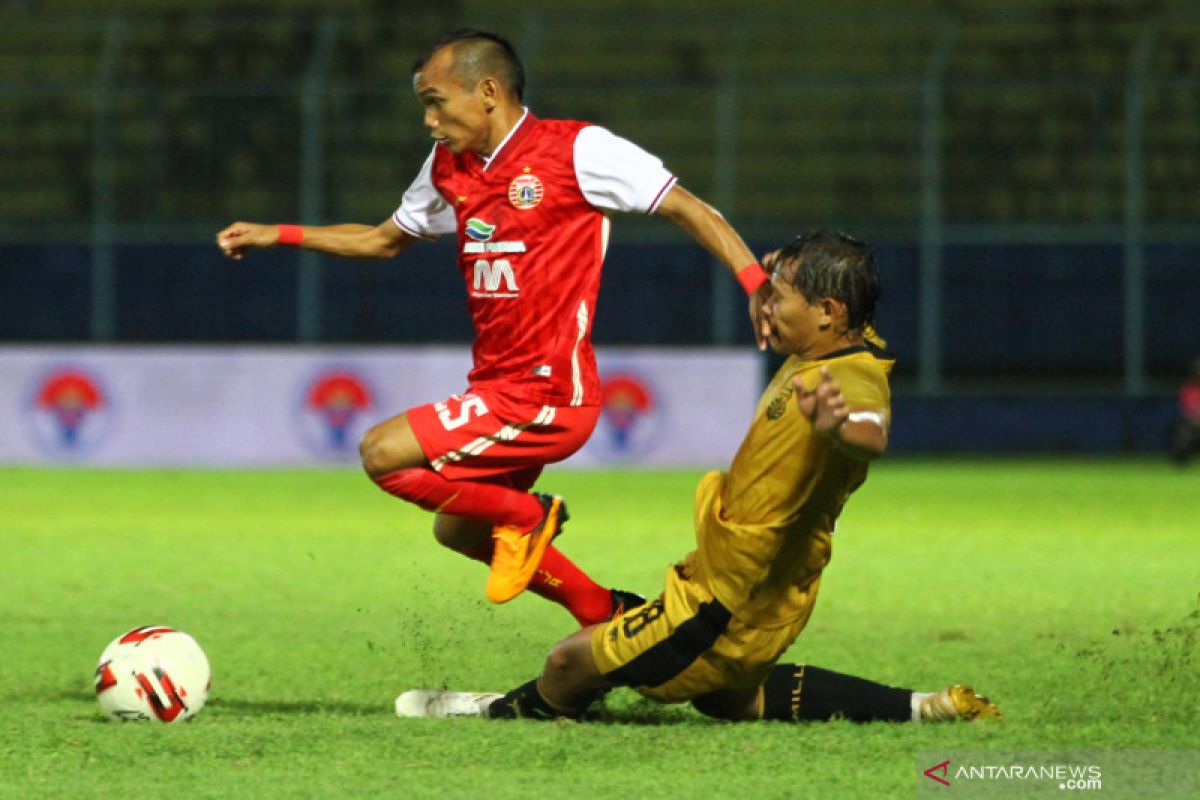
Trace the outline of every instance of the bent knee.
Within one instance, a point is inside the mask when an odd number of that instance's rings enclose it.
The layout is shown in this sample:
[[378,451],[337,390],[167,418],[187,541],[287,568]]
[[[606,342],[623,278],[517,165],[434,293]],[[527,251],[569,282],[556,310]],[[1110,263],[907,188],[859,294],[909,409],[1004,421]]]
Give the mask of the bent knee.
[[545,667],[546,673],[569,674],[576,662],[569,643],[564,641],[555,645],[547,656]]
[[587,668],[592,667],[590,647],[583,643],[576,637],[571,637],[556,644],[549,653],[545,665],[545,673],[563,678],[568,678],[592,671]]
[[361,462],[364,469],[371,477],[378,477],[393,471],[422,465],[423,457],[414,458],[411,449],[406,447],[382,425],[369,429],[360,440],[359,451]]
[[583,709],[593,700],[616,684],[599,672],[591,650],[591,638],[597,626],[590,626],[579,631],[555,645],[548,655],[538,685],[547,701],[559,709]]
[[381,466],[381,455],[380,451],[383,438],[377,426],[368,430],[361,438],[359,444],[359,453],[361,462],[365,471],[374,477],[383,474],[377,471]]

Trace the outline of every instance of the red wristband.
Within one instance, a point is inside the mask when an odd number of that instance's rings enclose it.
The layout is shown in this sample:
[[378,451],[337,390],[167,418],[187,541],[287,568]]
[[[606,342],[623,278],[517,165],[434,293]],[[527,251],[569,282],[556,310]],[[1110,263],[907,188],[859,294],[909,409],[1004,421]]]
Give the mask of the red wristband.
[[298,246],[304,241],[304,230],[302,226],[298,225],[278,225],[278,244],[290,246]]
[[753,295],[757,289],[770,279],[763,269],[756,261],[737,272],[736,277],[748,295]]

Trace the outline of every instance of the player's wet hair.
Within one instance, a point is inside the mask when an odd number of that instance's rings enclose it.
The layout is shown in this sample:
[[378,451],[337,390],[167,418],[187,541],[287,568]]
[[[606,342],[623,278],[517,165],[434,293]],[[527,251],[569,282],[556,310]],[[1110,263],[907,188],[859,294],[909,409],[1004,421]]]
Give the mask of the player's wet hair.
[[800,235],[780,251],[777,263],[797,263],[792,278],[792,285],[812,302],[828,296],[844,304],[847,310],[847,324],[849,332],[860,332],[874,327],[876,307],[880,294],[880,284],[874,253],[866,244],[845,234],[821,229]]
[[506,39],[496,34],[472,28],[454,30],[432,45],[417,58],[412,69],[413,74],[419,72],[438,50],[448,46],[453,46],[454,70],[464,87],[472,88],[487,76],[494,77],[521,102],[523,98],[525,74],[523,65],[512,44]]

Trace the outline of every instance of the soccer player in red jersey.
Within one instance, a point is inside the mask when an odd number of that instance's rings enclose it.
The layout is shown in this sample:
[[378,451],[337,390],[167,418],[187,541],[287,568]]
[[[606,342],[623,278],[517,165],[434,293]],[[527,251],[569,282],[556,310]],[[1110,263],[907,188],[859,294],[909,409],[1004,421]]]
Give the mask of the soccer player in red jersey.
[[1178,409],[1177,416],[1172,428],[1171,441],[1171,456],[1178,465],[1185,465],[1192,455],[1200,452],[1200,355],[1192,361],[1188,375],[1180,387],[1178,393]]
[[379,225],[295,226],[236,222],[216,235],[224,254],[238,260],[250,249],[289,245],[342,256],[391,258],[423,239],[455,234],[476,337],[466,392],[414,408],[370,428],[360,446],[364,470],[386,492],[436,513],[435,534],[441,544],[491,565],[486,594],[493,602],[505,602],[527,588],[561,604],[584,626],[607,619],[621,603],[621,594],[597,585],[551,544],[567,517],[561,498],[529,493],[544,465],[567,458],[587,441],[599,417],[599,383],[590,336],[612,212],[655,213],[673,221],[727,266],[750,295],[750,312],[761,347],[765,342],[760,311],[766,276],[749,249],[720,213],[681,187],[659,159],[601,127],[582,122],[538,119],[522,103],[524,72],[519,58],[507,40],[484,31],[460,30],[434,45],[413,66],[413,85],[435,145],[393,216]]

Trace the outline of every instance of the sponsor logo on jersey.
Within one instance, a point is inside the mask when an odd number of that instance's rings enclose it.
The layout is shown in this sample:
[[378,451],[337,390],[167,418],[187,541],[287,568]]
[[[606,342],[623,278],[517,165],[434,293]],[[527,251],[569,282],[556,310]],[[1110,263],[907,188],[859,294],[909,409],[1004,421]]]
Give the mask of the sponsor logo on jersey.
[[528,173],[517,176],[510,184],[508,194],[511,205],[519,209],[530,209],[538,205],[542,200],[544,193],[544,187],[539,178],[532,174]]
[[364,377],[354,369],[337,367],[322,369],[302,387],[298,408],[299,424],[304,442],[315,454],[331,458],[351,458],[357,456],[357,444],[371,422],[367,413],[378,406],[376,395]]
[[[507,259],[477,259],[473,266],[473,296],[480,297],[516,297],[519,291],[511,263]],[[505,286],[501,291],[501,284]]]
[[526,252],[526,244],[522,241],[500,241],[496,242],[467,242],[463,244],[462,253],[467,254],[498,253],[522,253]]
[[468,237],[478,242],[485,242],[489,240],[496,229],[496,225],[489,224],[478,218],[472,217],[467,220],[465,231]]
[[601,375],[601,414],[597,429],[599,435],[592,440],[598,445],[597,451],[609,461],[633,460],[651,450],[656,442],[662,425],[662,409],[656,393],[645,377],[632,371],[615,370]]
[[80,367],[56,367],[36,379],[26,405],[27,414],[35,443],[48,455],[60,458],[81,458],[93,451],[106,439],[112,426],[113,416],[111,396],[94,373]]

